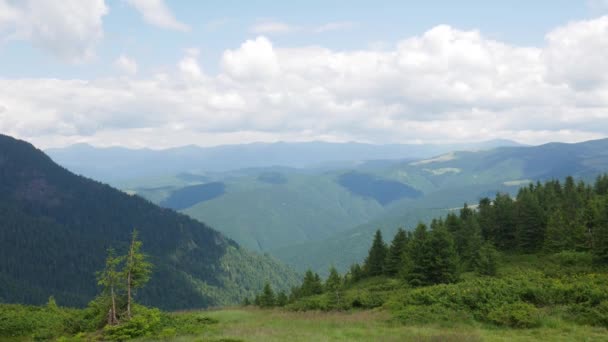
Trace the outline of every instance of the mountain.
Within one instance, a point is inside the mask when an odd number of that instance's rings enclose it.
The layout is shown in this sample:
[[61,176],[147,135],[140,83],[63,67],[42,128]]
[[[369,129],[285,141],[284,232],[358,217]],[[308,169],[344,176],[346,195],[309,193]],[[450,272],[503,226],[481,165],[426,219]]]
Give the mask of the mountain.
[[273,283],[276,288],[287,289],[297,281],[297,275],[287,267],[267,256],[256,255],[243,249],[236,243],[204,224],[169,209],[163,209],[138,196],[132,196],[95,181],[75,175],[54,163],[48,156],[28,143],[0,134],[0,302],[44,303],[52,294],[61,305],[84,305],[98,293],[94,272],[103,268],[107,248],[112,247],[124,252],[133,228],[138,229],[145,251],[155,266],[150,284],[137,295],[140,302],[168,309],[178,309],[233,304],[260,291],[266,281]]
[[326,273],[329,266],[334,265],[344,271],[351,263],[361,261],[367,252],[375,230],[380,228],[386,236],[393,236],[400,226],[412,230],[419,221],[428,222],[432,217],[444,216],[451,210],[457,210],[465,202],[476,204],[482,197],[492,197],[498,192],[516,194],[519,188],[533,182],[555,179],[562,179],[571,174],[577,179],[591,181],[598,175],[608,171],[608,139],[603,139],[573,144],[555,143],[529,147],[503,147],[485,151],[471,152],[455,152],[428,159],[411,162],[393,164],[373,171],[376,175],[396,180],[409,185],[423,192],[424,196],[418,199],[406,199],[394,203],[381,214],[367,222],[347,230],[339,232],[321,241],[296,244],[271,251],[273,255],[301,270],[312,268],[322,273]]
[[507,140],[493,140],[478,143],[458,144],[406,144],[378,145],[358,143],[339,143],[317,142],[291,143],[280,142],[274,143],[258,143],[209,147],[187,146],[162,150],[140,149],[130,149],[118,147],[98,148],[84,144],[79,144],[63,148],[49,149],[45,152],[59,164],[74,172],[97,180],[114,184],[128,179],[173,174],[184,172],[222,172],[246,168],[261,168],[273,166],[282,166],[296,168],[343,165],[367,160],[398,159],[412,159],[425,158],[455,150],[478,150],[492,148],[499,146],[515,146],[520,144]]

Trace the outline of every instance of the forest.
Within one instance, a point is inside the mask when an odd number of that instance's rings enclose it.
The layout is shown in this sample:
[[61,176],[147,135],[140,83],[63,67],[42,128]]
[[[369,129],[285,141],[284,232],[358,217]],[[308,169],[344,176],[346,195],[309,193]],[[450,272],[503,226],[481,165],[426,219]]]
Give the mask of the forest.
[[51,297],[46,306],[0,305],[0,336],[40,339],[58,338],[120,340],[141,337],[163,339],[181,336],[208,336],[232,331],[229,327],[238,324],[231,315],[248,317],[248,324],[268,324],[268,320],[280,319],[283,324],[295,324],[311,317],[297,314],[310,311],[324,318],[325,312],[339,312],[343,320],[369,311],[371,316],[386,311],[390,319],[374,320],[375,324],[388,324],[397,334],[427,326],[443,329],[442,333],[465,326],[492,337],[512,334],[516,331],[531,331],[554,336],[565,333],[559,329],[569,329],[565,336],[602,336],[608,326],[608,175],[602,175],[592,184],[577,182],[570,176],[562,182],[554,180],[523,187],[515,198],[502,194],[480,200],[478,205],[464,207],[428,224],[421,223],[412,231],[400,229],[387,245],[379,230],[372,239],[368,255],[361,264],[355,264],[343,275],[332,267],[326,280],[310,270],[305,273],[301,285],[293,287],[289,293],[283,290],[275,291],[269,282],[255,298],[246,298],[239,309],[171,313],[133,303],[133,315],[130,314],[130,282],[124,279],[131,269],[135,274],[134,289],[145,285],[150,275],[151,266],[135,234],[125,256],[108,255],[105,268],[97,274],[101,292],[84,310],[59,307]]

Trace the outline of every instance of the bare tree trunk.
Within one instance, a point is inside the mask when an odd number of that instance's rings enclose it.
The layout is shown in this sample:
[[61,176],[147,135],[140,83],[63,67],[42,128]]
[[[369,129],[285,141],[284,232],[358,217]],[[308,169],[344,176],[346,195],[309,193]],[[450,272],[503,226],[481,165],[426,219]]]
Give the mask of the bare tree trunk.
[[117,324],[118,322],[116,315],[116,304],[115,297],[114,288],[112,285],[111,290],[111,297],[112,303],[111,316],[111,320],[110,324],[113,325]]

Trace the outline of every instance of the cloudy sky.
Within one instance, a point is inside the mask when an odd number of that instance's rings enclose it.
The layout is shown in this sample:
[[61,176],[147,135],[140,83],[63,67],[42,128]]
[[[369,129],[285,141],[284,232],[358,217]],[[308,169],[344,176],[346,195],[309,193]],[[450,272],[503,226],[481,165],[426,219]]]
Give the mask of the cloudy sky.
[[0,0],[0,132],[25,139],[45,148],[84,142],[100,146],[115,145],[160,148],[190,144],[207,145],[261,141],[356,141],[376,143],[464,142],[503,138],[534,144],[555,141],[571,142],[608,137],[608,0],[509,1],[502,5],[486,1],[329,1],[288,1],[52,0]]

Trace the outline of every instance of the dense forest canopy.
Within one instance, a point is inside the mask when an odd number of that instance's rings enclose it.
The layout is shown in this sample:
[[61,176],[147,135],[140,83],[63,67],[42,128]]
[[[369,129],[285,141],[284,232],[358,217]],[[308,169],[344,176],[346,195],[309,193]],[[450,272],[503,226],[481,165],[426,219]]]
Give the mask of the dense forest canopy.
[[169,209],[163,209],[137,196],[131,196],[103,184],[73,174],[52,162],[46,155],[29,144],[0,134],[0,257],[0,301],[38,304],[45,303],[52,294],[60,305],[83,306],[98,292],[94,272],[103,266],[106,248],[114,246],[120,254],[126,250],[130,232],[137,228],[155,267],[150,284],[138,294],[142,303],[167,308],[203,307],[238,302],[244,297],[261,289],[267,279],[276,286],[286,288],[298,277],[288,268],[265,256],[254,255],[241,249],[237,244],[204,224]]

